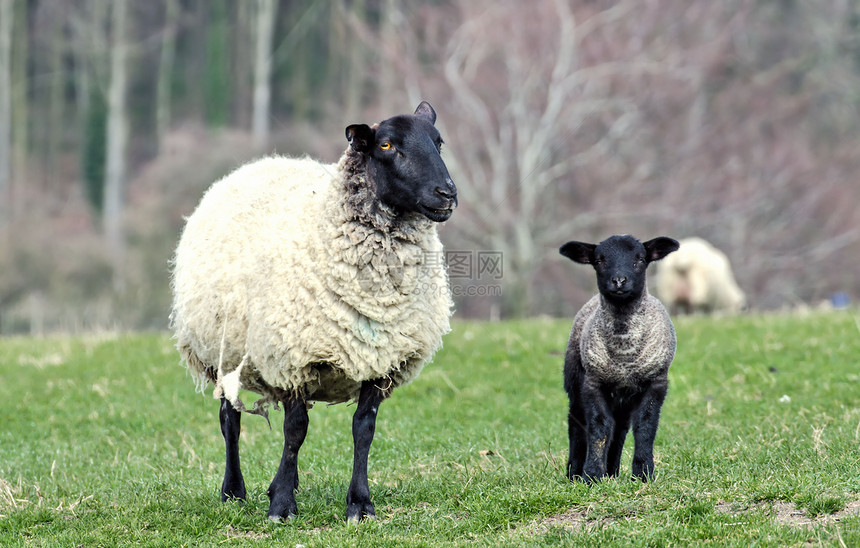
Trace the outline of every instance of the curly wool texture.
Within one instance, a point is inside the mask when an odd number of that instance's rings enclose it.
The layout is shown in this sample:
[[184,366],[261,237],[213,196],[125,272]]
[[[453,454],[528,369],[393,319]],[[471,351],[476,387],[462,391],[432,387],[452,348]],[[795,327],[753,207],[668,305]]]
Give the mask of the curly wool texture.
[[245,409],[238,397],[239,388],[263,394],[255,409],[280,400],[284,390],[313,401],[341,402],[357,398],[363,380],[387,378],[390,389],[411,382],[442,344],[442,335],[448,332],[453,305],[436,224],[417,214],[398,216],[377,201],[361,155],[348,149],[337,165],[323,165],[307,158],[270,157],[245,165],[211,186],[188,221],[177,248],[173,276],[174,301],[171,319],[179,351],[201,386],[215,383],[214,397],[226,396],[236,408]]
[[688,306],[691,310],[736,313],[741,311],[746,303],[745,295],[736,282],[727,256],[721,251],[708,242],[700,238],[688,238],[680,241],[680,249],[660,262],[656,275],[656,294],[668,307]]
[[676,337],[673,325],[664,306],[646,291],[631,310],[624,314],[613,313],[603,304],[601,295],[595,295],[582,307],[575,317],[570,338],[578,343],[571,346],[579,351],[583,368],[591,375],[602,382],[624,388],[632,388],[666,373],[673,359],[676,348]]

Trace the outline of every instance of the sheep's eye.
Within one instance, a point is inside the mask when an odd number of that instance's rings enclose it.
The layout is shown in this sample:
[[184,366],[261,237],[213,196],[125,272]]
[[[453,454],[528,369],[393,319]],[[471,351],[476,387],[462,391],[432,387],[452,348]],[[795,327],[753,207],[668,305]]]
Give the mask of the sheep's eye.
[[393,146],[389,143],[391,142],[384,142],[378,147],[382,150],[386,151],[391,149],[392,147]]

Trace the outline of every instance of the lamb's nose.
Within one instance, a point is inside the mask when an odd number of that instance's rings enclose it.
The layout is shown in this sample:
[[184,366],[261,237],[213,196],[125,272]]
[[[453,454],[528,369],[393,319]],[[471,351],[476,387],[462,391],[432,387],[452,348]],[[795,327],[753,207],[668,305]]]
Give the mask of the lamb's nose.
[[613,276],[612,281],[616,288],[620,289],[621,288],[626,284],[627,278],[623,276],[617,276],[619,277],[614,277]]

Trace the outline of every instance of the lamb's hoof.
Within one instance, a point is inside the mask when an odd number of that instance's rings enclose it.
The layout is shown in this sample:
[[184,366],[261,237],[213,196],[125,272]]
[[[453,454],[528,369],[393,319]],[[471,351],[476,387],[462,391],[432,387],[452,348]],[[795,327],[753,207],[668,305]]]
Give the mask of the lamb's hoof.
[[286,523],[296,518],[296,514],[291,513],[285,516],[275,515],[268,515],[268,519],[273,523],[277,524]]
[[221,502],[234,501],[244,503],[246,499],[246,491],[244,485],[232,488],[222,488],[221,493]]
[[609,476],[605,472],[599,473],[595,473],[589,474],[588,472],[584,472],[582,478],[578,478],[587,485],[591,486],[601,481]]
[[348,525],[356,525],[361,521],[366,520],[370,521],[376,519],[375,509],[371,503],[367,502],[368,503],[354,503],[348,504],[347,509],[346,517]]

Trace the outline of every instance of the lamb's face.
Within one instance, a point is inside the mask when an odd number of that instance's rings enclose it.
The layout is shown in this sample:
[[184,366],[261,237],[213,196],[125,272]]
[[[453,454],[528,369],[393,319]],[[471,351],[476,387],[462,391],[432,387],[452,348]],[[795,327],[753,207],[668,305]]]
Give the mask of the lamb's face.
[[613,236],[597,245],[594,251],[593,266],[597,274],[597,281],[599,290],[606,298],[619,303],[629,301],[641,295],[645,287],[647,262],[645,246],[632,236]]
[[448,219],[457,205],[457,191],[441,155],[442,137],[434,125],[436,116],[431,106],[424,101],[412,115],[401,115],[385,120],[373,128],[363,125],[348,126],[346,132],[353,149],[366,154],[368,158],[368,174],[376,184],[377,197],[383,203],[400,213],[418,212],[434,222],[442,222]]
[[596,272],[598,288],[605,299],[614,304],[621,305],[633,301],[641,296],[645,290],[647,264],[660,259],[678,249],[678,242],[670,238],[663,237],[655,238],[644,243],[629,235],[615,235],[596,245],[579,242],[569,242],[560,248],[560,253],[577,262],[592,265]]

